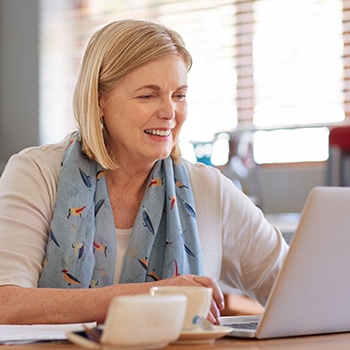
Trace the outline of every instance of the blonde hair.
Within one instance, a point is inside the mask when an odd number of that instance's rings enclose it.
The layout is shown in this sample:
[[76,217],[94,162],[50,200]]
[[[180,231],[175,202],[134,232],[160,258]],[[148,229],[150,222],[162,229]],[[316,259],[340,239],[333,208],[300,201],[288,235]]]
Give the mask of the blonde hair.
[[[170,54],[181,55],[189,70],[192,65],[192,59],[184,44],[182,37],[176,32],[162,25],[147,21],[139,20],[120,20],[108,24],[93,35],[88,44],[83,58],[77,83],[75,89],[73,101],[74,115],[80,133],[83,151],[88,158],[96,160],[106,169],[116,168],[115,162],[111,159],[106,146],[106,132],[101,124],[99,113],[99,94],[104,93],[110,93],[116,85],[132,71],[149,62]],[[176,161],[181,155],[178,143],[173,148],[171,155]]]

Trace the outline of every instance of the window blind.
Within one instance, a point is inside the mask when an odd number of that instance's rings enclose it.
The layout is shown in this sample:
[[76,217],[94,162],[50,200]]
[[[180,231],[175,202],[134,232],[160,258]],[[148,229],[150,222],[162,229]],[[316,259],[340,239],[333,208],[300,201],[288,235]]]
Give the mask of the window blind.
[[[296,131],[288,137],[282,136],[274,143],[267,145],[273,138],[272,132],[257,140],[262,162],[275,162],[276,158],[269,156],[279,151],[279,161],[288,161],[287,152],[293,152],[293,160],[312,160],[311,152],[317,152],[315,159],[324,160],[327,156],[327,135],[322,128],[318,136],[313,134],[316,149],[306,152],[300,136],[297,132],[299,127],[327,125],[340,122],[350,114],[350,39],[350,0],[159,0],[117,1],[107,0],[41,0],[42,8],[41,98],[42,142],[55,141],[72,128],[71,99],[81,57],[88,39],[97,29],[111,21],[123,18],[148,19],[162,23],[176,30],[183,36],[194,59],[194,65],[189,75],[189,115],[182,134],[184,140],[201,141],[212,140],[215,133],[224,130],[234,130],[242,125],[260,129],[291,128]],[[300,144],[300,153],[296,153],[295,144]],[[284,141],[286,149],[280,144]]]
[[343,9],[342,7],[343,33],[342,33],[344,44],[343,63],[344,71],[343,75],[344,109],[345,115],[348,119],[350,116],[350,0],[343,0],[342,3]]
[[[125,18],[146,19],[164,24],[179,32],[183,37],[189,50],[193,56],[194,64],[189,74],[189,91],[188,96],[189,114],[182,133],[182,140],[211,140],[217,130],[233,129],[237,123],[237,115],[235,103],[236,97],[235,83],[236,77],[234,65],[235,29],[234,25],[235,11],[235,4],[230,0],[205,1],[201,0],[182,0],[127,1],[87,0],[83,1],[53,0],[42,0],[46,5],[46,13],[43,20],[48,31],[44,31],[43,35],[47,37],[46,45],[51,46],[49,54],[57,57],[61,56],[60,65],[64,66],[65,75],[60,74],[50,61],[42,61],[46,68],[46,77],[49,73],[53,81],[66,87],[64,95],[68,96],[72,94],[81,57],[89,37],[99,28],[112,21]],[[56,2],[60,10],[51,12],[52,2]],[[51,102],[43,100],[44,107],[56,103],[51,97]],[[47,137],[51,131],[49,125],[42,134]],[[52,45],[53,36],[57,39],[56,45]],[[58,105],[56,111],[63,108]],[[49,36],[48,32],[56,34]],[[44,120],[47,114],[43,113]],[[68,114],[66,109],[63,114]],[[70,81],[60,81],[66,79]]]

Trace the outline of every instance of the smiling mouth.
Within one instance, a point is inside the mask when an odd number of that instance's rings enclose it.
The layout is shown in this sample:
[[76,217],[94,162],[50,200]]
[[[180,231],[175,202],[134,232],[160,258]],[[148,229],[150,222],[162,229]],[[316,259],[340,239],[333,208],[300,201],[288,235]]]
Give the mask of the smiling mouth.
[[149,130],[145,130],[145,133],[150,135],[159,136],[164,136],[162,137],[169,136],[171,132],[171,130],[170,129],[166,130],[161,130],[151,129],[147,129]]

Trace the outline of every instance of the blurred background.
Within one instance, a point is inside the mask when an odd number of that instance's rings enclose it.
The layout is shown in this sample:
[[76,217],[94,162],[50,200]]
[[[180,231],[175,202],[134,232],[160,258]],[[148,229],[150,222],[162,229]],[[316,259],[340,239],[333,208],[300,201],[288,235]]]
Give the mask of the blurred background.
[[[141,0],[0,0],[0,173],[9,157],[25,147],[60,141],[66,134],[75,128],[72,113],[72,96],[82,55],[89,38],[97,29],[114,20],[125,18],[146,19],[162,23],[178,31],[183,37],[195,62],[189,74],[189,115],[181,137],[181,146],[184,157],[192,161],[200,161],[217,167],[251,198],[273,220],[283,213],[285,225],[290,220],[295,224],[295,214],[300,213],[310,189],[318,185],[331,184],[329,168],[331,152],[329,142],[330,131],[335,127],[348,124],[350,113],[349,83],[350,71],[350,0],[340,0]],[[334,157],[333,166],[339,167],[339,152]]]

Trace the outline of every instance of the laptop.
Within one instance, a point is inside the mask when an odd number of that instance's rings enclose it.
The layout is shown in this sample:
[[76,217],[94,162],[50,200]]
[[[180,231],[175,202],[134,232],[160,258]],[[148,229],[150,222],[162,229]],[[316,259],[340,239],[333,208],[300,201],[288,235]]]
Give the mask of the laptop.
[[344,332],[350,331],[350,187],[315,187],[310,192],[303,209],[298,227],[290,243],[290,249],[268,299],[263,316],[229,316],[221,318],[221,325],[232,327],[232,331],[227,335],[232,337],[264,339]]

